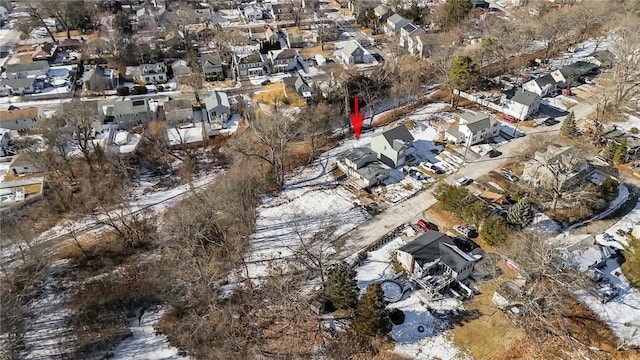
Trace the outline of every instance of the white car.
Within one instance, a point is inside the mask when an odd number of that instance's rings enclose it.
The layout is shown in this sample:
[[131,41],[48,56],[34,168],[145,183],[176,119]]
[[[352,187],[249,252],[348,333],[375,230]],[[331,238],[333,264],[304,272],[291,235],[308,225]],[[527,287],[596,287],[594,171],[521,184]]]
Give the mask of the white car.
[[457,179],[456,182],[459,186],[465,186],[469,185],[474,182],[474,180],[470,178],[464,176]]
[[455,225],[453,228],[453,230],[460,234],[466,237],[470,237],[469,236],[473,230],[470,226],[466,225],[467,226]]

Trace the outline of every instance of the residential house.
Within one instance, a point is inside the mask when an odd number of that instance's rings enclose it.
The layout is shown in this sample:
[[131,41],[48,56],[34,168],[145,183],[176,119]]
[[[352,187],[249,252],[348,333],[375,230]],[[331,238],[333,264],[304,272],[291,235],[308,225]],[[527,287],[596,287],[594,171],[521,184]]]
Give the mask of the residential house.
[[408,23],[402,27],[399,32],[400,34],[399,42],[400,46],[406,47],[407,45],[408,38],[414,33],[420,29],[411,23]]
[[27,63],[22,63],[7,65],[5,70],[5,74],[7,79],[17,79],[31,77],[46,76],[49,70],[49,63],[44,60]]
[[[401,266],[407,271],[410,276],[418,279],[426,276],[434,270],[439,273],[433,275],[449,274],[451,280],[456,280],[461,281],[471,276],[474,266],[481,257],[478,249],[474,250],[475,254],[465,252],[461,248],[456,245],[456,241],[447,235],[437,231],[428,231],[408,243],[396,251],[396,259]],[[436,286],[445,284],[433,284]]]
[[113,126],[120,130],[127,130],[139,125],[145,125],[156,119],[155,112],[151,107],[148,99],[125,99],[112,102],[108,102],[101,104],[103,113],[105,115],[104,124]]
[[343,47],[338,54],[344,64],[351,64],[351,65],[364,63],[364,50],[357,41],[352,40],[345,42]]
[[21,131],[38,126],[43,118],[42,113],[39,107],[29,107],[21,108],[11,107],[5,110],[0,110],[0,128]]
[[16,149],[12,146],[11,141],[11,130],[3,128],[0,128],[0,157],[8,156],[11,155],[15,155],[16,151]]
[[464,144],[468,146],[474,145],[484,141],[489,140],[498,135],[500,130],[500,123],[495,119],[491,118],[488,114],[480,112],[477,113],[465,112],[460,115],[459,125],[450,127],[445,132],[445,139],[453,143],[460,144]]
[[130,66],[126,68],[125,76],[132,78],[134,82],[139,83],[150,84],[165,83],[167,82],[166,67],[163,62],[159,62],[154,64],[145,64],[138,66]]
[[250,22],[263,19],[263,14],[261,9],[257,7],[252,5],[247,5],[249,6],[246,6],[243,12],[243,17],[244,15],[245,22]]
[[304,78],[300,74],[296,74],[296,76],[288,77],[283,79],[283,83],[296,91],[300,96],[306,100],[312,99],[314,96],[313,90]]
[[615,64],[616,60],[616,56],[611,51],[607,50],[600,50],[593,53],[588,59],[588,61],[596,65],[600,68],[611,68]]
[[385,25],[387,25],[384,27],[385,31],[386,32],[390,34],[399,33],[402,28],[409,24],[409,20],[408,20],[397,14],[394,14],[387,18]]
[[227,94],[223,92],[216,91],[209,96],[204,99],[204,107],[207,113],[208,120],[212,125],[216,124],[223,128],[226,126],[226,122],[229,120],[231,113],[231,109],[229,101]]
[[541,97],[543,97],[551,94],[557,90],[557,84],[555,80],[550,74],[534,79],[523,84],[523,89],[530,92],[534,93]]
[[286,39],[288,47],[291,48],[302,48],[306,46],[307,42],[305,41],[303,36],[298,34],[289,34]]
[[387,7],[383,5],[380,5],[374,8],[374,12],[379,21],[383,23],[386,23],[387,19],[394,14],[394,13],[387,8]]
[[272,3],[270,12],[272,19],[276,21],[293,20],[294,16],[293,12],[294,10],[292,4],[285,2],[273,4]]
[[280,37],[276,31],[269,25],[264,25],[264,40],[268,42],[278,42]]
[[118,77],[114,69],[103,67],[98,65],[93,69],[86,70],[83,74],[81,79],[86,89],[90,91],[97,92],[102,92],[106,90],[112,90],[117,88],[118,84]]
[[25,201],[35,199],[42,194],[44,181],[44,177],[30,177],[0,182],[0,207],[8,206]]
[[192,123],[194,119],[193,101],[190,99],[171,99],[163,104],[164,115],[166,122],[171,126],[187,123]]
[[207,22],[212,20],[213,13],[211,7],[203,7],[201,8],[193,9],[193,10],[190,14],[190,19],[191,23],[202,23]]
[[571,188],[581,181],[590,168],[587,163],[580,154],[581,151],[571,146],[561,146],[552,144],[548,146],[545,151],[539,151],[535,153],[533,158],[525,163],[522,179],[535,185],[545,188],[562,190]]
[[192,73],[191,69],[188,65],[188,62],[185,60],[176,60],[170,65],[173,72],[173,76],[180,82],[187,80],[191,77]]
[[625,131],[615,125],[610,126],[604,126],[601,131],[600,136],[600,143],[605,145],[611,142],[617,146],[615,147],[622,145],[623,143],[627,150],[627,154],[626,155],[628,159],[638,159],[638,155],[640,152],[640,137]]
[[15,176],[22,176],[34,174],[41,172],[37,167],[33,165],[33,162],[29,160],[27,153],[22,153],[13,157],[7,171]]
[[84,46],[83,42],[77,39],[65,39],[61,41],[60,41],[58,45],[58,48],[62,50],[67,51],[71,50],[74,51],[78,51]]
[[336,163],[339,169],[349,176],[353,181],[353,183],[363,188],[367,188],[379,184],[390,176],[390,169],[382,164],[377,159],[376,153],[369,149],[365,148],[355,148],[347,151],[339,156]]
[[217,53],[206,53],[202,55],[200,61],[202,65],[202,69],[206,80],[208,81],[225,80],[225,74],[223,65],[222,61],[220,57]]
[[579,77],[593,73],[597,72],[598,65],[590,62],[582,61],[577,61],[576,63],[565,66],[558,70],[553,71],[551,75],[556,82],[562,83],[566,86],[572,86],[577,81]]
[[36,78],[20,78],[18,79],[10,79],[0,80],[0,96],[14,95],[18,95],[31,94],[35,92],[35,88]]
[[45,61],[49,61],[53,59],[58,49],[58,45],[54,43],[44,43],[38,47],[31,57],[32,61],[39,61],[43,60]]
[[371,140],[371,149],[376,153],[379,160],[390,167],[395,168],[402,167],[405,163],[406,152],[408,148],[412,146],[414,139],[404,124],[403,124],[387,130],[375,136]]
[[273,73],[282,72],[287,72],[295,70],[298,68],[298,54],[297,50],[293,49],[286,49],[282,50],[271,50],[268,52],[268,56],[271,63],[272,71]]
[[155,22],[155,17],[148,8],[144,7],[142,7],[135,12],[135,25],[136,23],[138,28],[144,28],[148,26],[153,26],[154,20]]
[[541,102],[541,98],[535,93],[519,88],[517,90],[514,88],[502,93],[501,99],[501,105],[505,108],[504,112],[520,120],[526,120],[529,116],[538,112]]
[[429,41],[427,33],[422,29],[418,29],[411,34],[406,40],[407,49],[410,54],[422,57],[427,57],[429,56],[432,44]]
[[263,75],[266,71],[264,61],[259,51],[257,50],[248,54],[234,55],[234,63],[237,70],[237,74],[240,78],[240,76]]

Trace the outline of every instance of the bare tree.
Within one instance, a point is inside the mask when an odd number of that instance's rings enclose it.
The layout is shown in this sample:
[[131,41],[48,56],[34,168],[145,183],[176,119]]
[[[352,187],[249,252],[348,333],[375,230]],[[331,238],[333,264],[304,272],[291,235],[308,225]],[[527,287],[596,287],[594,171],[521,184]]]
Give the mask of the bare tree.
[[340,117],[340,113],[337,108],[325,102],[322,102],[303,109],[300,115],[300,121],[302,122],[301,131],[305,138],[308,144],[310,149],[308,162],[311,163],[315,158],[318,146],[322,146],[331,135],[332,126]]
[[65,124],[73,134],[74,140],[81,151],[92,175],[94,170],[94,161],[92,153],[95,150],[93,141],[94,137],[94,125],[100,119],[94,104],[75,98],[72,101],[63,105],[61,116],[64,118]]
[[536,38],[544,43],[545,46],[544,59],[548,59],[553,53],[563,38],[573,33],[575,29],[573,27],[571,22],[567,21],[567,14],[568,10],[561,10],[550,12],[540,17],[535,25],[535,30]]
[[611,71],[612,88],[614,95],[611,104],[604,103],[605,108],[612,104],[615,109],[627,104],[637,105],[637,97],[640,96],[640,53],[638,49],[640,46],[640,24],[635,17],[626,17],[622,19],[618,28],[612,31],[615,42],[612,50],[616,53],[617,57],[616,63]]

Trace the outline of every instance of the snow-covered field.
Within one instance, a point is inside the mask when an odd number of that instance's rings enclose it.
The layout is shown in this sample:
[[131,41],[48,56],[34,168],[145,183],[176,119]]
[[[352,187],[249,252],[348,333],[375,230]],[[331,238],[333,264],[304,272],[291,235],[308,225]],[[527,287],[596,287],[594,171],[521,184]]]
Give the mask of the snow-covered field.
[[[420,360],[443,359],[459,360],[469,358],[461,350],[457,348],[450,339],[452,335],[450,331],[450,325],[447,321],[436,318],[427,310],[427,306],[433,309],[452,310],[461,308],[461,304],[457,300],[446,298],[440,301],[428,301],[422,298],[417,291],[408,291],[400,301],[387,305],[390,309],[394,308],[402,310],[406,316],[403,324],[393,326],[390,336],[396,344],[395,352],[413,359]],[[393,279],[396,275],[391,264],[391,259],[394,252],[406,243],[399,237],[392,240],[376,250],[369,252],[366,260],[356,268],[356,279],[362,294],[367,285],[387,279]]]
[[598,39],[592,38],[575,46],[573,50],[564,52],[557,57],[550,60],[550,65],[557,68],[560,68],[564,66],[570,65],[578,61],[586,61],[596,51],[611,49],[612,44],[612,40],[608,38],[602,38]]

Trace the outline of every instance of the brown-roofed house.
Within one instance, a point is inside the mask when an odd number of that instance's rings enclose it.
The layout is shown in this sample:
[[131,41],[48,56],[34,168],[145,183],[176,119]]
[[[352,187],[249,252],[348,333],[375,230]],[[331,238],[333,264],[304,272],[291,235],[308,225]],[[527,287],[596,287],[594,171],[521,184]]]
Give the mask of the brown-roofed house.
[[39,124],[42,117],[39,107],[29,107],[20,109],[19,108],[2,110],[0,112],[0,128],[2,128],[19,131],[35,127]]
[[59,45],[58,45],[60,49],[65,50],[74,50],[82,48],[83,44],[84,43],[77,39],[65,39],[61,41],[60,40]]
[[44,60],[48,60],[52,59],[56,52],[58,48],[59,47],[55,44],[51,43],[46,43],[40,46],[39,46],[37,50],[35,51],[31,57],[33,61]]

